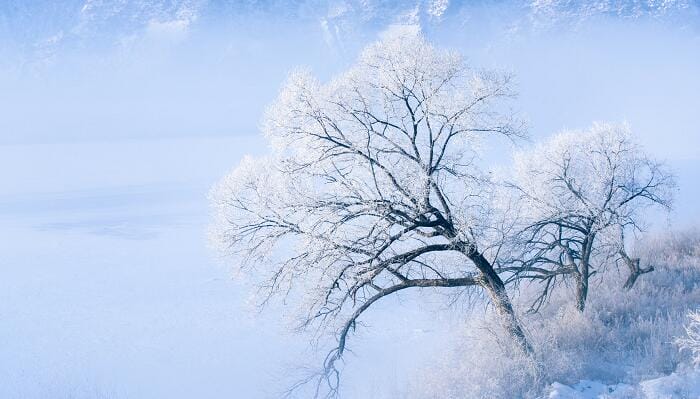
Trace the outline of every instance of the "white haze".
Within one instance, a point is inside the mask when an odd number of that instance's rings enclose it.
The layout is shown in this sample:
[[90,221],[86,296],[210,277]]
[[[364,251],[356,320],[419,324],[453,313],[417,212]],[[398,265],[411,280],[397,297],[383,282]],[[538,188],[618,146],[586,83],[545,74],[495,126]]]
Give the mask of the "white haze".
[[[315,364],[317,354],[307,348],[307,337],[286,334],[274,310],[259,317],[247,311],[245,288],[230,279],[229,272],[206,247],[207,189],[245,154],[265,152],[256,127],[266,105],[274,98],[287,72],[299,65],[307,65],[324,78],[344,70],[360,49],[387,29],[418,23],[432,42],[462,51],[474,66],[505,69],[516,74],[520,96],[515,104],[528,119],[533,140],[566,128],[582,128],[597,120],[627,121],[652,154],[668,161],[678,174],[679,194],[671,224],[688,225],[700,223],[700,209],[694,199],[700,194],[700,116],[697,97],[700,90],[700,34],[694,24],[650,16],[634,18],[606,15],[541,25],[520,8],[505,2],[497,7],[448,8],[444,15],[429,17],[424,8],[405,7],[395,16],[342,18],[342,10],[324,5],[319,19],[311,8],[301,16],[273,10],[169,19],[148,18],[136,28],[108,22],[97,30],[79,31],[69,13],[22,17],[28,27],[20,29],[19,15],[6,12],[0,42],[0,266],[0,398],[114,398],[267,397],[285,387],[290,366]],[[346,377],[349,397],[396,394],[415,363],[441,349],[439,341],[466,315],[459,310],[433,317],[440,305],[415,306],[408,295],[401,313],[377,310],[363,333],[353,337]],[[384,359],[370,370],[371,359]],[[653,228],[665,228],[662,217]],[[506,161],[509,154],[494,154]]]

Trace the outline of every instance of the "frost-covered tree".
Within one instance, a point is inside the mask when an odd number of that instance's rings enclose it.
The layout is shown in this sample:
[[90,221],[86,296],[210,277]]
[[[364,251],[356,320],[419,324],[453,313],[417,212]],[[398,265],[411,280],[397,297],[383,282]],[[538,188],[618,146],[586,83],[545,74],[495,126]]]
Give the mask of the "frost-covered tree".
[[681,350],[686,350],[691,353],[693,362],[696,365],[700,365],[700,311],[696,310],[688,313],[688,321],[685,327],[686,337],[681,337],[676,339],[676,343]]
[[584,310],[591,275],[597,272],[591,261],[596,254],[602,259],[620,259],[630,267],[630,277],[626,285],[631,286],[639,275],[653,269],[639,268],[639,259],[631,259],[624,250],[624,232],[641,227],[645,211],[651,206],[669,207],[674,184],[672,175],[666,171],[662,164],[651,159],[633,139],[627,126],[599,123],[587,130],[561,133],[530,150],[518,153],[515,158],[515,177],[513,186],[517,191],[521,208],[524,212],[524,228],[517,241],[520,251],[509,270],[521,277],[543,281],[542,295],[535,300],[535,306],[541,305],[554,284],[566,277],[573,277],[575,284],[576,305],[580,312]]
[[466,287],[484,292],[515,342],[525,352],[532,351],[515,313],[504,283],[494,269],[493,257],[500,242],[502,221],[493,212],[494,183],[480,161],[480,143],[485,139],[500,137],[513,138],[522,135],[522,124],[505,111],[503,100],[513,97],[509,76],[467,68],[458,54],[435,49],[418,34],[390,36],[366,49],[352,68],[324,85],[305,72],[293,72],[265,116],[263,132],[273,146],[273,153],[264,158],[247,158],[212,191],[217,217],[214,239],[241,261],[241,269],[260,281],[265,295],[299,296],[302,326],[321,326],[336,333],[337,345],[325,359],[323,379],[331,393],[338,388],[337,361],[344,355],[349,333],[354,330],[365,311],[382,298],[410,288]]

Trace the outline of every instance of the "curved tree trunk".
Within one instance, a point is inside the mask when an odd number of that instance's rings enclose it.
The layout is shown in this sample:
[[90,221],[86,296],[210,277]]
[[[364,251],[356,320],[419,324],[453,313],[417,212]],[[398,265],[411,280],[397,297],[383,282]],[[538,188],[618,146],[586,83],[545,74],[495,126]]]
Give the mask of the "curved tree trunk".
[[505,285],[499,275],[496,273],[491,264],[481,253],[473,251],[466,254],[481,273],[483,279],[482,286],[486,289],[506,331],[510,334],[523,352],[529,356],[534,353],[533,349],[528,340],[515,314],[513,307],[506,290]]

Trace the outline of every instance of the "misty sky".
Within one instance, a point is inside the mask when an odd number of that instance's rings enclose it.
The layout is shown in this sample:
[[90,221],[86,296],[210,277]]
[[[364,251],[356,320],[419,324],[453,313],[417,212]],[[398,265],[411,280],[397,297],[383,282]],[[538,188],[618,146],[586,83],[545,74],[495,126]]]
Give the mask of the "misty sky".
[[[501,69],[515,73],[520,96],[514,106],[529,120],[530,134],[535,140],[565,128],[583,128],[598,120],[627,121],[655,156],[672,161],[684,180],[700,159],[700,117],[697,111],[697,94],[700,90],[700,9],[697,3],[685,1],[655,2],[528,2],[510,1],[465,3],[441,1],[397,2],[327,2],[119,1],[70,0],[65,2],[7,1],[0,5],[0,144],[15,144],[185,137],[225,137],[255,135],[263,110],[274,98],[287,73],[297,66],[307,66],[325,80],[351,63],[361,48],[393,25],[416,24],[438,45],[461,50],[473,66]],[[697,218],[697,211],[686,209],[685,196],[679,197],[679,211]]]

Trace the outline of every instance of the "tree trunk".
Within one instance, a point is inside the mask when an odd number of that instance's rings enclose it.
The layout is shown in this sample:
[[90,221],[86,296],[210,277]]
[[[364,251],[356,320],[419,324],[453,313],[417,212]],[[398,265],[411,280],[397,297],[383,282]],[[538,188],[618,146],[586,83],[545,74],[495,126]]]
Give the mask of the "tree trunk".
[[585,306],[588,292],[588,265],[581,262],[578,269],[581,269],[581,272],[575,275],[576,283],[576,307],[579,312],[583,312],[585,310]]
[[654,267],[650,266],[644,269],[640,267],[640,258],[630,258],[627,254],[624,249],[620,249],[619,253],[626,264],[630,270],[630,274],[627,279],[623,286],[624,289],[629,290],[633,287],[637,279],[640,275],[654,271]]
[[594,235],[590,234],[583,242],[582,247],[581,257],[578,268],[578,273],[576,276],[576,307],[579,312],[583,312],[585,309],[589,286],[590,270],[590,258],[594,239]]
[[469,251],[467,255],[481,273],[483,278],[483,287],[486,289],[506,331],[511,335],[522,351],[529,356],[535,353],[517,319],[511,302],[509,298],[504,284],[501,278],[494,270],[491,264],[482,254],[475,251]]
[[642,274],[636,271],[632,271],[626,280],[622,288],[628,291],[633,287],[637,279],[637,278]]

